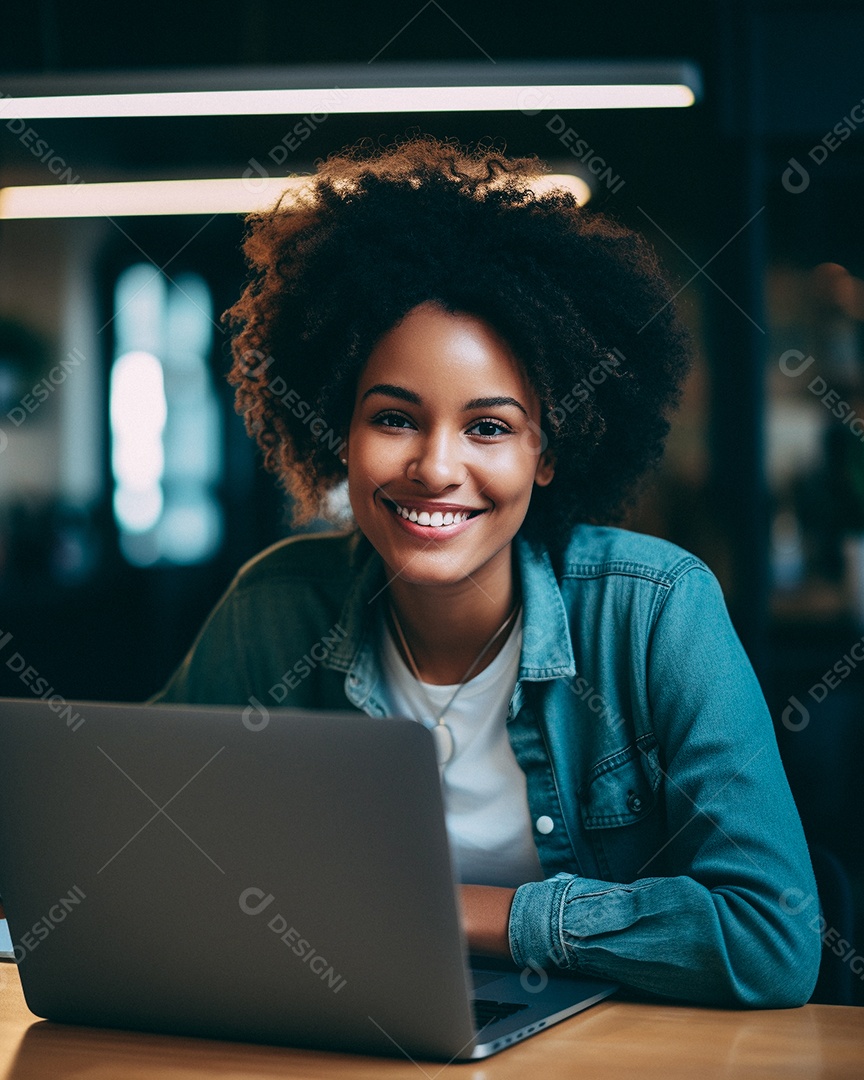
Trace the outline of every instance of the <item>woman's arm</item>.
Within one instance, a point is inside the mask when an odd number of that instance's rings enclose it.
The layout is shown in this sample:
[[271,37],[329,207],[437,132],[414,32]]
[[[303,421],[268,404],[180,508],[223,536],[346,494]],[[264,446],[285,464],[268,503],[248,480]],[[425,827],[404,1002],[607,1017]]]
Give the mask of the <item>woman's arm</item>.
[[614,980],[659,995],[720,1006],[779,1007],[802,1005],[811,995],[819,968],[821,941],[810,925],[818,911],[815,884],[799,817],[782,768],[771,719],[755,675],[731,625],[717,581],[703,566],[689,570],[671,586],[654,626],[647,658],[648,705],[660,752],[664,797],[651,813],[665,814],[662,843],[646,853],[636,880],[620,883],[565,875],[521,886],[514,897],[509,920],[510,949],[517,963],[542,967],[558,966]]
[[471,952],[512,960],[508,931],[510,911],[516,889],[510,888],[475,885],[461,885],[460,890],[463,926]]

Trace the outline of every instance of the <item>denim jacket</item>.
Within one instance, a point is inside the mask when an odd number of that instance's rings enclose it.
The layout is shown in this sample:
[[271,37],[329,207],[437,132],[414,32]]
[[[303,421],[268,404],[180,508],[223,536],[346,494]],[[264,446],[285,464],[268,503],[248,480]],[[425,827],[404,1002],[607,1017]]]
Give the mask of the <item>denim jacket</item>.
[[[760,687],[729,619],[718,581],[702,561],[671,543],[620,529],[583,525],[575,529],[556,571],[549,554],[517,536],[513,544],[524,604],[522,655],[507,722],[510,744],[525,776],[534,837],[545,879],[517,888],[509,917],[509,943],[516,964],[546,969],[553,966],[611,979],[650,994],[719,1006],[786,1007],[805,1003],[818,975],[821,942],[801,912],[801,899],[817,894],[800,820],[784,774],[771,721]],[[155,701],[245,705],[248,712],[280,706],[357,710],[383,717],[382,677],[374,646],[374,614],[386,584],[382,562],[361,533],[293,537],[263,552],[244,567],[214,609],[187,657]]]

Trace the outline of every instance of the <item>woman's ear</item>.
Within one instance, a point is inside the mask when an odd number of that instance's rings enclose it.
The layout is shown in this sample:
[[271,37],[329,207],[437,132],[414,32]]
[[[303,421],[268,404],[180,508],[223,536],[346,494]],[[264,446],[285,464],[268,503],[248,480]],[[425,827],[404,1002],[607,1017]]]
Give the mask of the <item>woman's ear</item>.
[[549,485],[554,477],[555,467],[555,456],[552,451],[546,450],[540,456],[535,474],[534,482],[537,486],[544,487]]

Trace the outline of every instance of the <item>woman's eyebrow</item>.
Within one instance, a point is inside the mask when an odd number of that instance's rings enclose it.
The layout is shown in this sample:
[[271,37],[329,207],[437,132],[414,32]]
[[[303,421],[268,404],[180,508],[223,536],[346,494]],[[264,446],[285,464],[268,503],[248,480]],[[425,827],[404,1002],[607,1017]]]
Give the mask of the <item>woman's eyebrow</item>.
[[365,401],[370,395],[379,394],[396,398],[414,404],[418,405],[422,404],[420,396],[413,392],[402,387],[392,384],[375,384],[364,393],[361,401]]
[[504,406],[515,406],[527,416],[527,411],[519,401],[514,398],[507,396],[492,396],[494,397],[477,398],[473,399],[465,404],[463,408],[467,411],[479,408],[494,408]]
[[[376,384],[365,391],[361,400],[365,401],[370,395],[379,394],[396,398],[417,405],[422,405],[422,398],[412,391],[394,384]],[[491,396],[493,397],[475,398],[465,403],[462,411],[468,411],[480,408],[492,408],[504,406],[515,406],[527,416],[527,411],[519,401],[509,396]]]

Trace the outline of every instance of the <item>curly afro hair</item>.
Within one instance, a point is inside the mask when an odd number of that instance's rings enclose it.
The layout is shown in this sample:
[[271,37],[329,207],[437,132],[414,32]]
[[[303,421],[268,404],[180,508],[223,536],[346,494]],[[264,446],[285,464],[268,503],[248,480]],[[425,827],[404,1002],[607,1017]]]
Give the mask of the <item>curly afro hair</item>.
[[415,306],[432,300],[448,311],[482,317],[503,336],[519,359],[541,402],[544,435],[557,464],[551,485],[535,489],[522,530],[529,540],[541,540],[559,552],[576,522],[608,523],[619,520],[641,477],[658,462],[689,361],[688,338],[674,311],[671,291],[645,238],[602,214],[581,208],[570,192],[541,183],[549,168],[538,157],[511,157],[480,143],[474,148],[416,133],[381,149],[366,139],[321,161],[298,195],[288,191],[272,211],[249,216],[243,245],[252,275],[239,301],[222,316],[232,332],[233,365],[228,379],[236,388],[236,406],[263,451],[265,467],[278,474],[294,500],[294,521],[300,523],[319,513],[323,497],[346,476],[338,451],[349,426],[358,375],[378,340]]

